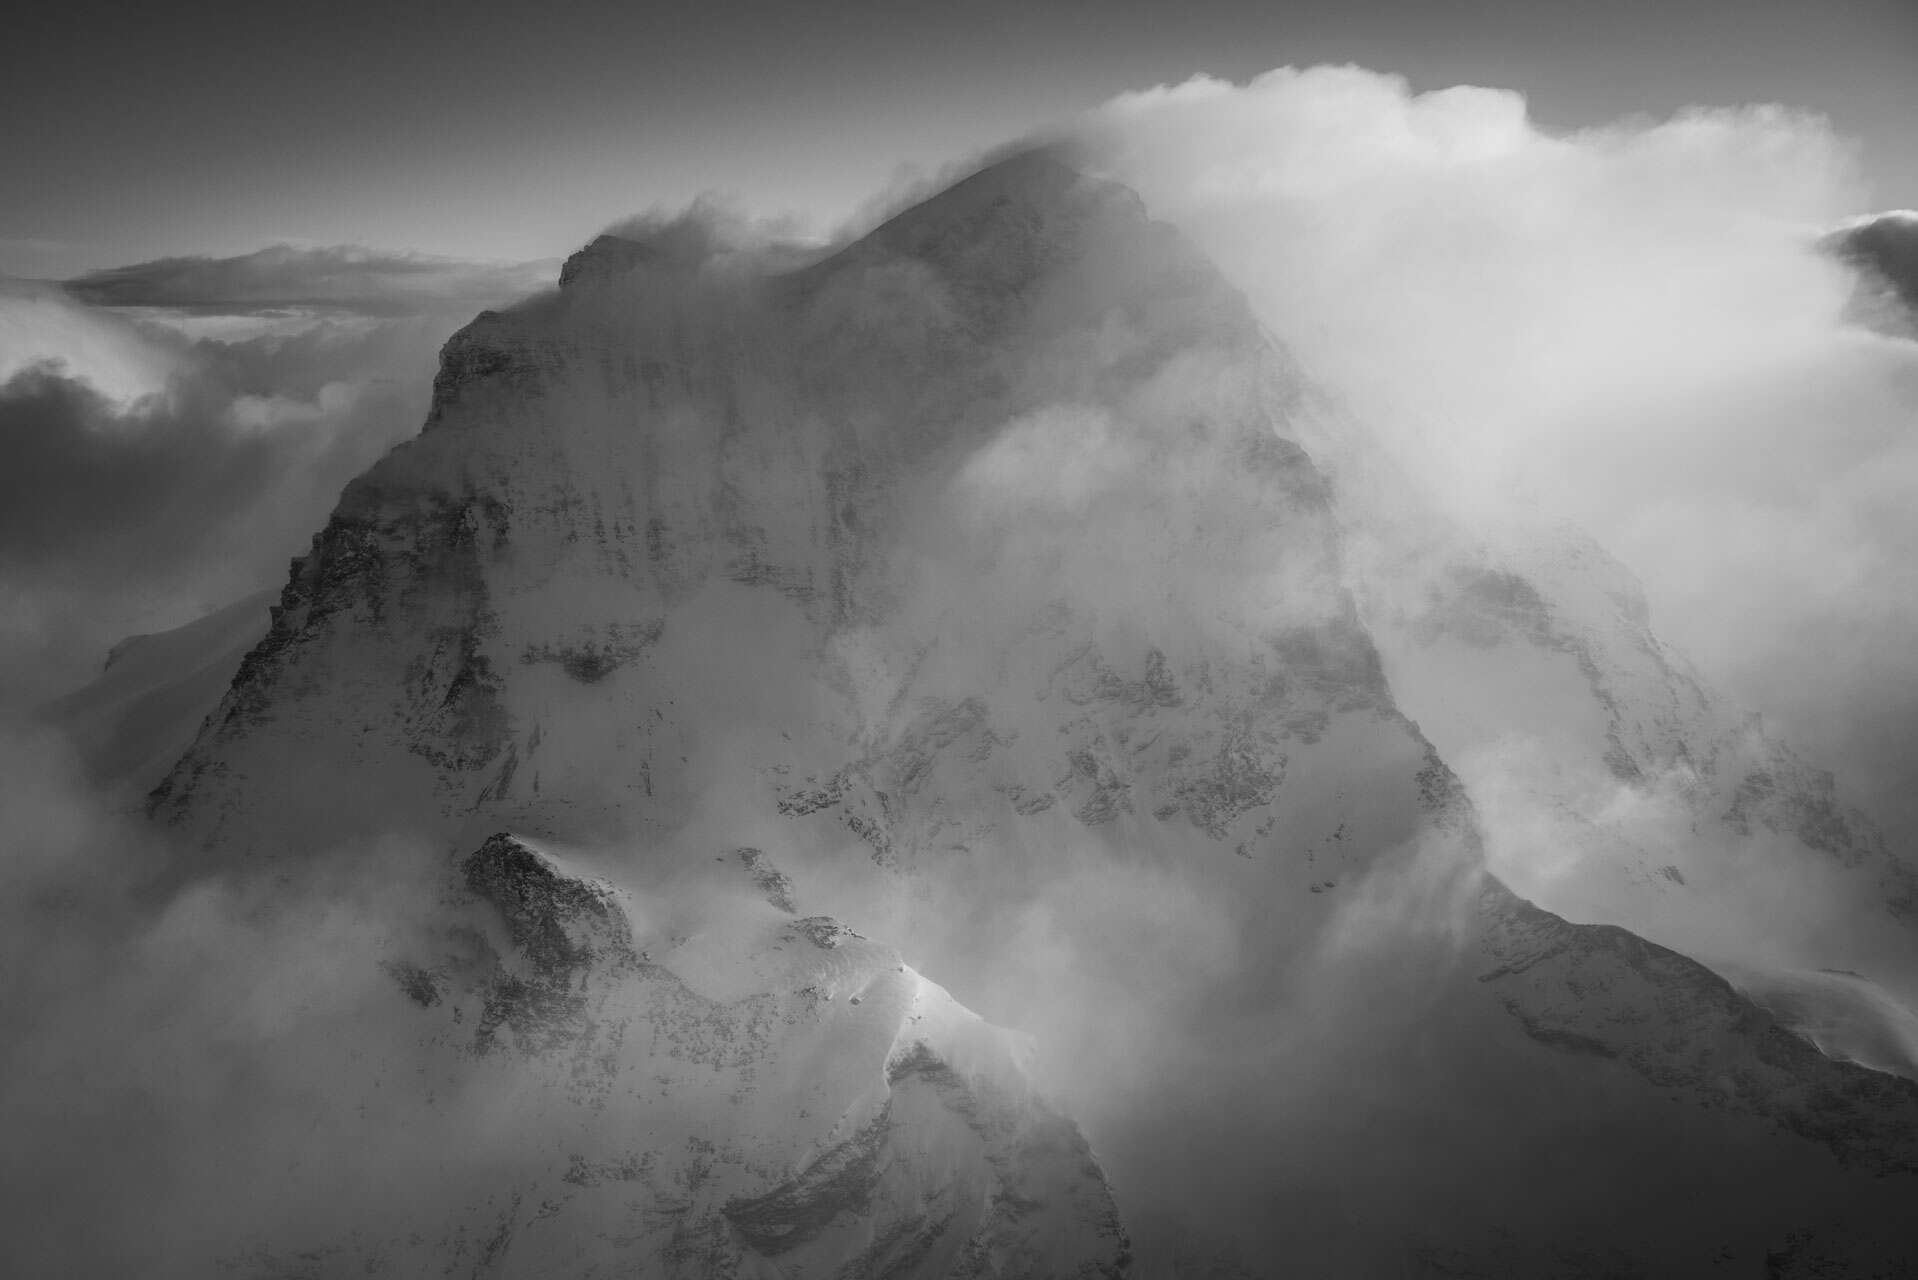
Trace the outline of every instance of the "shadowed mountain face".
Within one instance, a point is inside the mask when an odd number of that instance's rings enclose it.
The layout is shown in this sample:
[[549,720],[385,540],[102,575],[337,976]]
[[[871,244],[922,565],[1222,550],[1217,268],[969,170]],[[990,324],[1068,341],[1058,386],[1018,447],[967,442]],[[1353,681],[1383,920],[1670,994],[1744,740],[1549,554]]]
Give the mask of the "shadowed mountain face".
[[1918,213],[1902,209],[1863,219],[1825,236],[1822,243],[1826,250],[1858,270],[1862,281],[1853,307],[1866,319],[1889,331],[1908,336],[1918,329]]
[[[274,875],[335,848],[402,834],[438,894],[367,963],[390,976],[372,1058],[422,1064],[440,1099],[505,1090],[516,1140],[465,1167],[428,1221],[343,1212],[311,1240],[221,1240],[226,1257],[314,1258],[309,1271],[531,1275],[1448,1275],[1799,1274],[1912,1259],[1901,1206],[1918,1187],[1918,1085],[1822,1055],[1708,969],[1620,928],[1573,924],[1520,900],[1489,874],[1475,799],[1441,753],[1474,745],[1469,715],[1422,732],[1392,681],[1437,712],[1451,670],[1461,698],[1513,715],[1512,663],[1470,657],[1502,641],[1582,701],[1574,737],[1621,786],[1721,727],[1691,703],[1640,716],[1620,682],[1644,619],[1626,607],[1592,634],[1555,631],[1591,579],[1486,568],[1395,614],[1400,556],[1347,556],[1364,529],[1388,527],[1369,490],[1330,483],[1298,441],[1341,429],[1222,278],[1130,194],[1040,151],[999,163],[796,273],[601,238],[567,264],[558,293],[476,321],[448,344],[427,429],[351,485],[196,741],[152,795],[152,814],[194,851],[178,874]],[[1816,785],[1724,767],[1748,827],[1836,830],[1794,799]],[[353,1125],[386,1077],[365,1065],[333,1082],[328,1123]],[[1684,692],[1671,666],[1640,683]]]
[[1897,211],[1879,215],[1852,225],[1831,238],[1834,250],[1857,266],[1877,272],[1908,306],[1918,310],[1918,215],[1908,211]]

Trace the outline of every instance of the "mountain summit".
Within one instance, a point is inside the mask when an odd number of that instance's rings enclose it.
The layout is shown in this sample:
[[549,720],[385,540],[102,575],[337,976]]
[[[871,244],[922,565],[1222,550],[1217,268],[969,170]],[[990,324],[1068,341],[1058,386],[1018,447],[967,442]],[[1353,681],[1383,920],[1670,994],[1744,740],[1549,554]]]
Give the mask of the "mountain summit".
[[[1614,700],[1593,749],[1620,776],[1652,748],[1596,633],[1566,629],[1596,560],[1559,581],[1481,565],[1411,616],[1390,613],[1378,565],[1348,556],[1353,525],[1383,517],[1300,441],[1342,428],[1227,281],[1131,193],[1045,150],[1004,159],[801,269],[604,235],[567,262],[558,291],[476,320],[447,344],[426,429],[350,485],[196,740],[152,794],[151,814],[194,852],[177,874],[283,878],[305,863],[377,841],[423,894],[364,965],[384,977],[345,1035],[357,1048],[313,1107],[340,1144],[288,1176],[318,1197],[344,1177],[364,1185],[299,1237],[199,1242],[258,1274],[1033,1276],[1828,1274],[1831,1267],[1912,1265],[1905,1213],[1918,1181],[1918,1084],[1824,1054],[1711,969],[1612,924],[1574,924],[1520,899],[1488,872],[1475,797],[1441,752],[1473,742],[1470,716],[1413,722],[1396,680],[1435,710],[1442,645],[1601,672],[1565,696]],[[352,1136],[401,1124],[443,1171],[429,1196],[409,1190],[417,1161],[357,1165]],[[1790,811],[1795,784],[1775,770],[1748,823]],[[1502,709],[1496,661],[1451,692]],[[1629,607],[1591,624],[1637,636]],[[1678,753],[1682,715],[1654,749]]]

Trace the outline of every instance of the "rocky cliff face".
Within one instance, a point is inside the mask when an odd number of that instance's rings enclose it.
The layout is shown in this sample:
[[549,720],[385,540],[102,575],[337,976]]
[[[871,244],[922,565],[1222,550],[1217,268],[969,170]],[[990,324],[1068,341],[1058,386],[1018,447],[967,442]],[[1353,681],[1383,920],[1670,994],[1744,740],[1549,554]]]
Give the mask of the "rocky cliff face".
[[[1634,631],[1567,632],[1526,577],[1483,569],[1378,633],[1335,493],[1301,445],[1311,390],[1215,272],[1126,192],[1037,152],[997,164],[808,268],[764,272],[603,238],[567,263],[558,293],[478,320],[448,344],[427,429],[350,486],[213,715],[151,802],[212,868],[266,868],[398,830],[445,858],[443,909],[378,960],[446,1090],[501,1088],[531,1141],[434,1226],[326,1246],[313,1270],[448,1265],[476,1274],[860,1275],[1619,1274],[1842,1247],[1873,1260],[1902,1256],[1881,1208],[1913,1188],[1915,1085],[1821,1057],[1706,969],[1614,929],[1575,925],[1518,901],[1485,872],[1479,812],[1445,755],[1467,730],[1420,731],[1396,682],[1425,694],[1411,637],[1569,666],[1582,701],[1577,730],[1621,785],[1689,749],[1699,705],[1664,665],[1650,702],[1607,683],[1634,660],[1601,647]],[[1836,832],[1799,784],[1765,790],[1729,764],[1717,774],[1749,825]],[[918,974],[932,974],[992,1019],[1044,1033],[1027,1051]]]

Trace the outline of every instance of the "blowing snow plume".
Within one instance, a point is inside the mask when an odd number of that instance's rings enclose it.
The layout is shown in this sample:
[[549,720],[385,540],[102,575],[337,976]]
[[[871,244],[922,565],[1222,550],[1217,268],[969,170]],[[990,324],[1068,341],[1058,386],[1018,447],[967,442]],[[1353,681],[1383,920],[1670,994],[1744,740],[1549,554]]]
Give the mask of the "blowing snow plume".
[[[270,630],[151,800],[175,885],[275,882],[342,849],[382,849],[420,912],[349,948],[369,1056],[311,1100],[326,1133],[359,1134],[398,1087],[421,1109],[397,1156],[318,1153],[313,1213],[181,1239],[167,1264],[350,1273],[991,1276],[1527,1275],[1910,1266],[1903,1207],[1918,1179],[1918,1083],[1824,1052],[1706,966],[1613,923],[1573,923],[1521,900],[1486,869],[1564,853],[1562,828],[1586,823],[1633,912],[1727,869],[1705,858],[1641,868],[1645,835],[1580,790],[1709,807],[1727,858],[1775,837],[1778,866],[1825,865],[1899,935],[1906,874],[1810,769],[1733,715],[1644,630],[1650,612],[1628,575],[1586,542],[1515,540],[1472,485],[1423,491],[1388,411],[1348,385],[1358,292],[1299,293],[1340,341],[1291,342],[1255,263],[1150,216],[1165,195],[1146,170],[1115,183],[1127,153],[1111,138],[1010,154],[807,263],[733,244],[710,216],[616,228],[566,262],[558,292],[481,316],[447,343],[424,430],[355,479],[285,586]],[[1549,692],[1544,776],[1512,799],[1464,763],[1503,744],[1531,689]],[[1350,117],[1389,84],[1356,72],[1307,72],[1271,82],[1343,85]],[[435,1159],[460,1173],[406,1197]],[[55,1029],[36,1061],[76,1052]],[[1525,840],[1516,817],[1556,816]]]

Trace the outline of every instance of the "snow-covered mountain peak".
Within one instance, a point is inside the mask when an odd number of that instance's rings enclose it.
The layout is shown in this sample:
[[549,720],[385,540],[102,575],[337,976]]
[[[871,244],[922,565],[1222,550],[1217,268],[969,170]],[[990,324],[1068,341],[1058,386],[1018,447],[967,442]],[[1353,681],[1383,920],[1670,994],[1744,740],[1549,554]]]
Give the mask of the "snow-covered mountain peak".
[[[1764,789],[1713,701],[1656,641],[1630,575],[1578,539],[1545,539],[1533,561],[1487,549],[1360,489],[1337,421],[1219,273],[1128,193],[1041,151],[1001,161],[807,268],[658,269],[616,236],[583,250],[559,292],[478,319],[447,345],[428,428],[349,486],[215,712],[153,797],[153,812],[215,868],[272,868],[397,830],[447,888],[443,908],[382,958],[447,1081],[501,1078],[539,1135],[512,1185],[580,1187],[466,1220],[512,1242],[476,1265],[585,1275],[616,1264],[666,1274],[1120,1275],[1130,1220],[1146,1274],[1262,1274],[1288,1256],[1320,1274],[1385,1274],[1461,1255],[1543,1275],[1569,1240],[1688,1271],[1715,1257],[1758,1261],[1816,1203],[1825,1237],[1890,1258],[1865,1228],[1912,1175],[1918,1085],[1820,1055],[1705,967],[1612,925],[1575,924],[1520,900],[1486,872],[1485,857],[1559,856],[1573,827],[1616,852],[1657,780],[1702,779],[1678,798],[1724,828],[1726,850],[1767,831],[1801,844],[1835,830],[1814,781],[1768,765]],[[1518,730],[1543,782],[1524,796],[1564,820],[1512,826],[1482,749]],[[1758,1149],[1771,1163],[1751,1189],[1679,1203],[1651,1183],[1704,1178]],[[1332,1187],[1368,1219],[1314,1212]],[[1890,1127],[1863,1141],[1851,1121],[1874,1107]],[[1631,1231],[1592,1215],[1630,1200]],[[1336,485],[1306,452],[1329,438]]]

